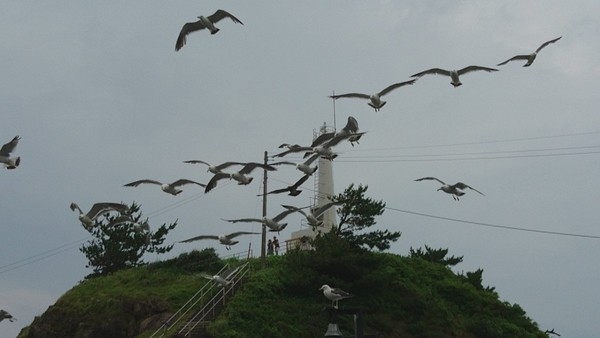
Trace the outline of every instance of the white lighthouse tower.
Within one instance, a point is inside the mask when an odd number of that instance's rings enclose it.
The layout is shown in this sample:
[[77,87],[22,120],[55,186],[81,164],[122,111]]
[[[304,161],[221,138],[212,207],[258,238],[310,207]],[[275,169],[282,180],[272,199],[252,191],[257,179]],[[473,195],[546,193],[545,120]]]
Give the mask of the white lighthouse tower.
[[[315,181],[315,195],[313,201],[313,208],[317,208],[332,201],[330,199],[334,194],[334,187],[332,161],[321,157],[317,161],[318,169]],[[320,218],[324,224],[316,229],[309,225],[297,231],[291,233],[291,238],[288,242],[292,248],[299,246],[304,249],[310,248],[305,239],[314,239],[319,232],[326,233],[330,231],[332,227],[337,226],[336,210],[335,206],[328,209]],[[324,123],[318,130],[313,132],[313,140],[325,133],[335,132],[333,127],[328,126]]]

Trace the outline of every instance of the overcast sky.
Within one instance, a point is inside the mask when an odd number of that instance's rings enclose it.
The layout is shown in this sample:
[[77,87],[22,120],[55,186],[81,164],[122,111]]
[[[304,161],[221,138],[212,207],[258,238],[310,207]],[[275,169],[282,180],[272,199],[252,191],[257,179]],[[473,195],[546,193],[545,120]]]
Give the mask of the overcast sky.
[[[0,337],[12,337],[91,271],[78,248],[90,238],[68,206],[74,201],[87,211],[94,202],[139,202],[152,227],[178,220],[178,227],[167,236],[170,243],[201,234],[217,234],[243,230],[259,231],[259,224],[227,224],[222,218],[261,217],[261,172],[248,187],[223,181],[207,195],[198,186],[185,186],[180,196],[170,196],[151,184],[129,189],[122,184],[145,178],[169,182],[183,177],[206,183],[211,177],[204,166],[184,164],[184,160],[199,159],[214,163],[229,161],[262,161],[265,150],[274,155],[280,143],[310,144],[315,129],[334,122],[334,109],[328,95],[355,92],[371,94],[429,68],[459,69],[472,64],[491,67],[515,55],[531,53],[545,41],[562,36],[561,40],[544,48],[530,68],[519,61],[496,67],[501,71],[469,73],[461,77],[463,85],[455,89],[447,76],[428,75],[383,97],[389,103],[377,113],[361,99],[338,99],[334,107],[338,128],[352,115],[366,134],[358,145],[340,144],[333,165],[336,194],[352,183],[368,185],[367,196],[386,202],[388,209],[378,220],[378,226],[403,233],[390,251],[401,255],[416,247],[449,248],[450,254],[465,257],[456,272],[484,269],[484,284],[494,286],[503,301],[520,304],[542,330],[554,328],[565,337],[597,337],[600,327],[598,210],[600,199],[600,127],[598,81],[600,74],[600,4],[596,1],[335,1],[265,2],[176,1],[65,1],[57,3],[8,0],[0,3],[0,145],[20,134],[21,138],[14,155],[23,157],[19,169],[0,171],[2,191],[0,253],[0,306],[19,320],[0,323]],[[173,51],[181,25],[220,8],[229,11],[245,24],[222,20],[216,36],[204,30],[189,35],[184,49]],[[450,183],[463,181],[486,195],[470,191],[457,202],[438,190],[437,182],[413,180],[432,175]],[[271,215],[281,212],[280,204],[308,205],[314,195],[311,179],[299,197],[279,195],[269,199],[268,210]],[[181,252],[213,246],[223,255],[226,249],[208,240],[176,245],[169,255],[145,257],[149,261],[176,256]],[[287,166],[270,175],[269,188],[281,188],[298,180],[300,172]],[[259,253],[260,236],[242,238],[233,252],[252,248]],[[300,215],[292,215],[281,239],[300,229]],[[554,232],[564,235],[517,230],[513,228]]]

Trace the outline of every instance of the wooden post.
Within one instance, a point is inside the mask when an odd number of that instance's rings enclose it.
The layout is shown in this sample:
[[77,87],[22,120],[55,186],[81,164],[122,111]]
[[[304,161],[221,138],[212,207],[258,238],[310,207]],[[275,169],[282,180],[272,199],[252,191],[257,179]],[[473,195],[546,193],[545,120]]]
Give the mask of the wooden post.
[[[265,217],[267,216],[267,170],[265,167],[264,171],[263,188],[263,197],[262,216]],[[263,267],[266,262],[266,226],[263,222],[262,227],[262,231],[261,252],[261,256]],[[268,161],[267,150],[264,153],[264,164],[266,167]]]

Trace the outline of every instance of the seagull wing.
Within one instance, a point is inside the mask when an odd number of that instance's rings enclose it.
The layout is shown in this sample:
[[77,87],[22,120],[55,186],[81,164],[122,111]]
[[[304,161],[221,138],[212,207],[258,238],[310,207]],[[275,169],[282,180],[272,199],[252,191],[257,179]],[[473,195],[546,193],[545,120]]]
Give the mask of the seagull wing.
[[359,93],[345,93],[347,94],[333,95],[328,97],[334,99],[343,98],[358,98],[369,99],[371,95]]
[[342,141],[346,139],[360,137],[366,133],[367,132],[359,132],[361,133],[339,134],[337,135],[333,138],[326,142],[323,146],[324,147],[332,147],[338,144]]
[[211,22],[215,23],[225,18],[230,18],[233,22],[238,23],[243,25],[243,23],[237,18],[231,14],[224,10],[220,9],[218,9],[215,13],[207,17]]
[[334,137],[335,136],[335,132],[331,132],[327,133],[324,133],[319,136],[312,141],[311,147],[315,147],[321,144]]
[[136,187],[141,184],[147,183],[149,184],[162,185],[162,183],[158,181],[154,180],[147,179],[144,179],[136,181],[123,185],[125,186],[128,187]]
[[105,212],[111,211],[113,210],[123,214],[129,211],[129,206],[119,203],[103,202],[94,204],[88,212],[87,215],[91,220],[97,217],[101,214]]
[[325,204],[312,212],[313,216],[318,217],[333,206],[336,205],[340,205],[344,203],[343,201],[338,201],[336,202],[332,202]]
[[295,183],[291,186],[292,188],[296,189],[306,181],[311,175],[305,174]]
[[307,214],[300,208],[294,206],[286,205],[282,205],[282,207],[287,208],[285,209],[291,210],[295,212],[299,212],[300,213],[306,217],[307,217]]
[[230,239],[243,235],[258,234],[260,234],[261,233],[255,232],[240,231],[238,232],[231,233],[225,236]]
[[454,187],[459,188],[457,189],[464,190],[466,188],[468,188],[477,192],[480,194],[485,196],[484,194],[477,190],[464,183],[460,182],[459,182],[455,184],[454,183]]
[[434,177],[424,177],[422,178],[416,179],[415,181],[432,180],[438,181],[440,183],[444,185],[447,184],[441,180]]
[[216,173],[206,185],[205,189],[205,193],[207,193],[211,190],[216,187],[218,180],[231,177],[231,174],[225,173],[218,173],[217,175]]
[[233,220],[224,219],[222,220],[233,223],[242,222],[248,223],[253,222],[257,222],[262,223],[263,221],[262,219],[254,218],[244,218],[240,219],[231,219]]
[[527,60],[529,59],[529,55],[517,55],[501,63],[497,64],[497,66],[504,65],[511,61],[520,60]]
[[557,41],[561,39],[562,37],[562,36],[555,39],[551,40],[550,40],[542,44],[536,51],[536,53],[539,53],[542,49],[548,45]]
[[214,167],[217,168],[215,169],[222,170],[231,166],[236,165],[244,165],[247,163],[237,162],[225,162],[216,166]]
[[[290,187],[286,187],[288,188],[284,188],[271,191],[267,193],[267,195],[270,194],[276,194],[288,192],[291,190]],[[260,195],[258,196],[262,196],[264,195]]]
[[380,96],[382,96],[397,88],[407,85],[411,85],[415,83],[417,79],[413,79],[413,80],[397,83],[391,85],[384,89],[380,92],[377,94]]
[[204,161],[200,160],[186,160],[188,161],[183,161],[183,163],[197,164],[201,163],[199,164],[204,164],[208,166],[210,166],[210,164]]
[[17,145],[20,138],[19,136],[15,136],[11,141],[3,145],[1,149],[0,147],[0,156],[4,156],[8,157],[14,150]]
[[238,172],[241,174],[248,174],[252,172],[255,169],[259,167],[269,171],[273,171],[277,170],[276,168],[270,165],[265,165],[260,163],[254,162],[249,162]]
[[490,72],[494,71],[498,71],[497,69],[486,67],[471,65],[472,66],[468,66],[457,71],[458,74],[460,75],[468,73],[474,71],[478,71],[480,70]]
[[307,159],[304,163],[305,165],[309,165],[315,161],[316,159],[320,157],[320,155],[319,154],[315,154],[313,155]]
[[191,33],[202,29],[206,28],[204,24],[199,20],[195,22],[189,22],[184,24],[180,32],[176,42],[175,51],[179,51],[186,43],[186,36]]
[[237,266],[239,267],[232,268],[225,271],[220,274],[222,275],[220,275],[223,279],[228,280],[234,275],[237,273],[240,268],[240,266]]
[[344,130],[348,132],[357,132],[358,130],[359,129],[357,120],[354,117],[350,116],[349,115],[347,122],[347,123],[342,130]]
[[279,162],[270,163],[271,166],[282,165],[294,165],[295,167],[296,163],[291,162],[287,161],[281,161]]
[[187,184],[195,184],[204,187],[207,185],[200,183],[187,179],[180,179],[170,184],[173,187],[181,186]]
[[273,221],[278,222],[282,220],[288,215],[296,211],[295,210],[287,209],[286,209],[279,214],[273,218]]
[[194,237],[181,241],[178,242],[181,243],[187,243],[199,240],[206,239],[213,239],[217,240],[219,239],[218,236],[214,235],[201,235],[199,236]]
[[282,157],[288,154],[293,153],[301,152],[306,151],[311,151],[313,147],[309,147],[299,146],[297,147],[290,148],[287,150],[282,152],[272,156],[275,157]]
[[410,76],[411,77],[421,77],[427,74],[433,74],[450,76],[450,72],[446,70],[439,68],[431,68],[431,69],[420,72]]
[[80,208],[76,203],[72,202],[70,205],[70,209],[73,211],[78,210],[81,215],[83,212]]
[[341,289],[337,288],[330,288],[331,293],[338,298],[346,298],[353,297],[353,295]]

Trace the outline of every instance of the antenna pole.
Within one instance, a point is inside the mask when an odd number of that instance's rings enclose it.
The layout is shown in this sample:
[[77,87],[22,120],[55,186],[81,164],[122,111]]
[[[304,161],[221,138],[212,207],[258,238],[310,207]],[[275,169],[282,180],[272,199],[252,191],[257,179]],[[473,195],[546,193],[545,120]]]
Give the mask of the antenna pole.
[[[267,216],[267,170],[265,167],[264,171],[263,188],[263,197],[262,216],[265,217]],[[263,267],[266,262],[266,227],[264,223],[262,225],[262,229],[261,252],[261,256]],[[268,161],[267,150],[264,153],[264,164],[266,167]]]
[[[333,101],[333,121],[334,131],[336,131],[336,104],[335,106],[336,99],[332,99]],[[332,94],[332,96],[335,96],[335,92],[333,89]]]

